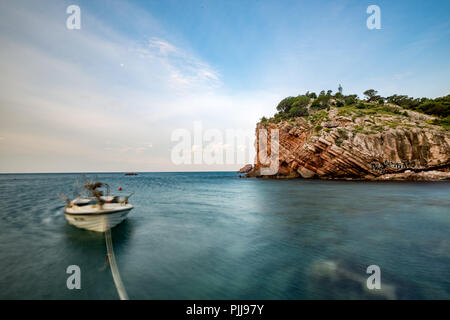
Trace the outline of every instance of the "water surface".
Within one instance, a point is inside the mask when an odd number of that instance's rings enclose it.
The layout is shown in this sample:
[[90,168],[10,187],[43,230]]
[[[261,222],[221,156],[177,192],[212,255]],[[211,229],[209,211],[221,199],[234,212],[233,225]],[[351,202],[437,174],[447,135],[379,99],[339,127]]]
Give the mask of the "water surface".
[[[206,173],[145,173],[134,176],[112,173],[97,174],[100,180],[110,184],[115,191],[121,185],[123,194],[134,191],[131,201],[135,206],[126,221],[112,231],[116,259],[130,299],[364,299],[379,298],[450,299],[450,183],[347,182],[339,181],[239,179],[235,173],[210,172]],[[0,299],[118,299],[109,268],[104,268],[106,249],[103,234],[77,229],[66,222],[63,211],[64,204],[57,193],[71,194],[76,174],[0,174]],[[366,290],[366,267],[376,264],[381,268],[382,291]],[[74,264],[81,267],[81,290],[68,290],[66,286],[66,267]]]

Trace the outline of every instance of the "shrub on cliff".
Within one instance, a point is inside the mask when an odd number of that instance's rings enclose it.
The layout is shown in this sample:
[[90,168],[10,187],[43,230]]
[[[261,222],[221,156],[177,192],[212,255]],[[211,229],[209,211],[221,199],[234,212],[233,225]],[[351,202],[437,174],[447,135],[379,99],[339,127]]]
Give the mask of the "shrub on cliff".
[[280,112],[284,113],[288,113],[294,102],[295,102],[296,98],[291,96],[284,99],[279,103],[276,109]]
[[327,107],[328,106],[324,104],[319,101],[319,99],[317,99],[312,102],[314,103],[312,103],[310,108],[313,109],[321,110],[322,109],[326,109]]
[[353,95],[349,95],[345,96],[344,101],[345,105],[352,105],[357,103],[358,101],[358,96],[355,94],[351,94]]
[[415,99],[406,95],[396,95],[396,94],[387,98],[388,102],[408,109],[418,111],[423,113],[440,117],[444,118],[450,115],[450,95],[445,96],[434,99],[420,98]]
[[421,104],[416,108],[417,110],[427,114],[433,115],[445,118],[446,117],[450,116],[450,102],[446,104],[445,102],[436,101],[437,99],[433,100],[435,101],[428,101]]
[[398,108],[386,105],[387,106],[383,106],[381,110],[385,111],[385,112],[394,114],[399,115],[403,113],[398,109]]
[[370,90],[367,90],[363,93],[366,97],[367,101],[371,102],[374,101],[378,100],[378,97],[380,97],[376,94],[379,92],[373,89],[368,89]]
[[339,84],[338,88],[338,92],[336,93],[335,93],[334,97],[337,99],[342,99],[344,97],[343,93],[343,89],[341,85]]
[[274,116],[271,120],[276,123],[280,122],[280,121],[289,119],[289,115],[283,112],[279,112],[274,115]]
[[448,116],[440,120],[440,125],[445,128],[443,129],[450,130],[450,116]]
[[321,91],[321,92],[317,98],[315,99],[311,105],[311,108],[316,109],[325,109],[329,107],[330,105],[330,101],[332,97],[331,92],[333,91],[329,90],[327,91],[329,92]]
[[310,99],[308,96],[304,95],[300,95],[296,97],[289,97],[284,99],[278,104],[277,109],[279,112],[287,114],[291,114],[291,110],[294,106],[295,107],[301,110],[301,109],[306,108],[306,107],[309,103]]
[[301,108],[305,107],[309,104],[310,100],[310,98],[306,96],[297,96],[293,104],[292,103],[292,107],[297,107]]
[[307,106],[294,106],[290,108],[289,114],[292,118],[293,117],[305,116],[308,115],[308,111],[306,107]]
[[420,99],[415,99],[406,95],[397,95],[395,94],[386,98],[387,102],[401,106],[405,108],[411,109],[415,109],[420,103],[424,102],[429,99],[424,98]]
[[[348,116],[353,113],[357,116],[381,113],[397,115],[409,116],[407,113],[398,108],[391,106],[394,104],[404,108],[420,112],[438,117],[432,124],[440,125],[448,131],[450,127],[449,123],[450,111],[450,95],[434,99],[422,98],[413,98],[406,95],[394,95],[384,98],[378,95],[376,90],[370,89],[365,91],[366,100],[360,100],[356,94],[346,96],[342,94],[342,87],[340,87],[339,92],[332,96],[332,90],[322,90],[318,96],[313,92],[306,92],[306,94],[295,97],[287,97],[280,102],[277,107],[278,112],[271,119],[261,119],[261,122],[278,122],[296,117],[309,115],[308,106],[312,98],[313,100],[310,107],[311,110],[329,110],[333,106],[342,108],[338,114]],[[385,101],[389,103],[386,106]],[[316,112],[311,113],[313,116]]]
[[365,109],[366,108],[366,104],[365,104],[362,102],[361,102],[357,104],[356,107],[358,109]]

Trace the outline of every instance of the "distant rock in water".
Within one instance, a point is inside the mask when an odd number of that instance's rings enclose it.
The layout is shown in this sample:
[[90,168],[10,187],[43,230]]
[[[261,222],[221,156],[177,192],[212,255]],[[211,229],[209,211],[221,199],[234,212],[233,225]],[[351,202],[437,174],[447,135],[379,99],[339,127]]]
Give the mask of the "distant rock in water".
[[249,173],[253,168],[254,167],[250,164],[248,164],[246,165],[240,169],[237,173]]
[[125,176],[136,176],[139,174],[135,173],[125,173]]
[[[398,180],[427,181],[450,180],[450,132],[433,123],[433,117],[412,111],[392,114],[380,113],[368,110],[346,110],[332,106],[328,111],[322,109],[311,113],[306,117],[298,117],[276,121],[266,119],[257,124],[255,147],[257,151],[267,155],[271,155],[270,131],[275,130],[279,131],[279,152],[278,169],[274,175],[264,175],[260,169],[268,166],[258,158],[252,170],[247,173],[246,177],[285,178],[306,178],[358,180]],[[267,143],[260,146],[258,133],[261,128],[267,130]]]

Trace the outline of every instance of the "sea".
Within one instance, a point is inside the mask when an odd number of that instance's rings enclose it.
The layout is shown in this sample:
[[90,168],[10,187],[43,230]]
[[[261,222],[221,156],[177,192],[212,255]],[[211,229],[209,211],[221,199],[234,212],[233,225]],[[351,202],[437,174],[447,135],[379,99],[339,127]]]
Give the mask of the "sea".
[[[126,176],[122,173],[95,173],[87,176],[109,184],[114,194],[123,195],[135,192],[129,201],[135,206],[125,221],[111,230],[114,254],[123,284],[130,299],[423,299],[450,299],[450,182],[388,182],[246,179],[233,172],[189,172],[166,173],[160,172]],[[57,195],[61,193],[71,197],[78,174],[0,174],[0,299],[119,299],[118,293],[106,257],[105,234],[76,228],[65,221],[64,202]],[[79,267],[79,289],[67,286],[72,275],[70,265]]]

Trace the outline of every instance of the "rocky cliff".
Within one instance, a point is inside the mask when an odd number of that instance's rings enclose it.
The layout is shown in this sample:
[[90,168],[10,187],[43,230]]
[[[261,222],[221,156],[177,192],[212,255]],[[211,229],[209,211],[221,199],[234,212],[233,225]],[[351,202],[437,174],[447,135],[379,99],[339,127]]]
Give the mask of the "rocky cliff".
[[276,122],[264,121],[257,124],[255,149],[270,154],[271,150],[270,134],[267,135],[267,150],[260,150],[259,135],[260,128],[269,131],[278,130],[279,135],[278,144],[275,140],[272,145],[278,145],[279,152],[277,173],[273,175],[263,175],[260,170],[264,167],[257,155],[252,171],[248,172],[246,177],[289,178],[309,178],[359,180],[450,180],[450,132],[432,123],[432,117],[417,112],[402,110],[381,113],[365,110],[331,107],[328,111],[321,110],[304,117],[299,117]]

